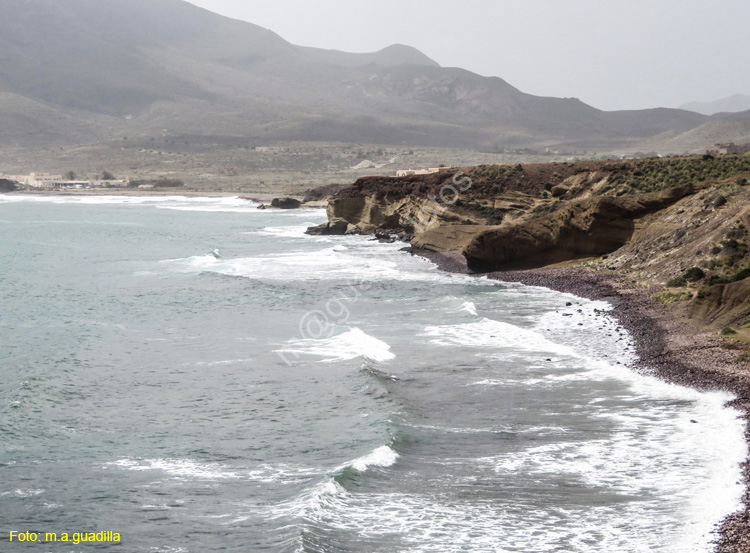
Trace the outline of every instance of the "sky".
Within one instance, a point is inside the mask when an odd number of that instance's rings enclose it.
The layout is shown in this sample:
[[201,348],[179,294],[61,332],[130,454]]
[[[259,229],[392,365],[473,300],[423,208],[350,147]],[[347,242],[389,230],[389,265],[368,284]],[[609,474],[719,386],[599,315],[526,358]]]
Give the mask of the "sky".
[[750,0],[463,0],[276,0],[261,2],[253,0],[189,0],[192,3],[221,14],[268,28],[294,44],[355,52],[373,52],[395,43],[412,45],[445,67],[460,67],[482,75],[500,77],[524,92],[544,96],[575,97],[600,109],[639,109],[655,107],[677,107],[689,101],[713,101],[738,93],[750,94]]

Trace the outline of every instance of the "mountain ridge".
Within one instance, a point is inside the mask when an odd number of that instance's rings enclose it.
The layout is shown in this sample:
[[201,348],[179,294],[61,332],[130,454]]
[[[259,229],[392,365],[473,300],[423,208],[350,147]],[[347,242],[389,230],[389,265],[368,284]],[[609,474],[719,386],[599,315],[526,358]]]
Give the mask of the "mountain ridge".
[[679,107],[683,109],[706,115],[711,115],[744,112],[750,110],[750,95],[742,94],[734,94],[734,95],[714,101],[704,102],[689,102]]
[[[595,148],[672,131],[685,132],[711,120],[708,116],[675,109],[605,112],[572,98],[545,98],[524,93],[498,77],[483,77],[459,68],[444,68],[415,48],[397,44],[366,55],[292,45],[274,32],[253,24],[221,16],[180,0],[22,0],[1,0],[0,5],[0,92],[29,100],[26,106],[43,105],[42,111],[28,110],[21,126],[17,115],[0,106],[0,125],[13,125],[17,132],[0,136],[0,145],[35,146],[80,140],[79,133],[66,130],[85,127],[91,140],[122,133],[145,135],[157,131],[177,134],[201,130],[210,134],[238,134],[258,141],[290,140],[381,143],[484,149],[557,146],[567,144]],[[35,128],[49,128],[45,133],[35,132]],[[45,40],[34,40],[38,32]]]

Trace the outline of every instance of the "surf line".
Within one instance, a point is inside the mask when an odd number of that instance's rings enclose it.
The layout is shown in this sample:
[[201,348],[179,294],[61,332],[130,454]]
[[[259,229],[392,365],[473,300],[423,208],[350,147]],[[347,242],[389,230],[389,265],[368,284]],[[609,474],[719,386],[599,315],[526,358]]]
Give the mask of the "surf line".
[[[350,306],[358,301],[364,294],[371,290],[372,282],[363,279],[359,283],[349,285],[348,290],[342,292],[337,296],[328,300],[323,309],[307,311],[301,318],[298,325],[300,340],[318,340],[331,338],[337,326],[346,325],[351,317]],[[297,360],[301,354],[297,351],[277,350],[276,353],[287,366],[292,366],[292,362],[284,353],[289,353]]]

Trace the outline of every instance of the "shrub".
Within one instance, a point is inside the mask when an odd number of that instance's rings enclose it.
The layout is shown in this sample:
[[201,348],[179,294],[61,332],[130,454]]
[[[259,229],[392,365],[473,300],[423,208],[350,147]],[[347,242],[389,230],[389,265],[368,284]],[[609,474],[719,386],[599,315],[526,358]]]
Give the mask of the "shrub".
[[675,292],[668,290],[664,290],[661,292],[657,293],[652,296],[652,299],[658,303],[669,304],[691,300],[693,298],[693,294],[689,292],[685,291],[679,292]]
[[671,288],[675,288],[684,287],[687,285],[687,281],[685,277],[675,277],[667,282],[667,287]]
[[162,188],[163,187],[180,187],[185,185],[184,181],[177,179],[162,178],[154,182],[154,187]]
[[737,179],[736,183],[740,186],[744,186],[748,184],[748,179],[743,177],[741,177]]
[[708,286],[713,286],[719,284],[726,284],[732,281],[728,277],[720,275],[712,275],[706,280],[705,284]]
[[692,282],[696,282],[705,278],[706,274],[701,268],[697,267],[692,267],[685,272],[682,278],[688,281]]

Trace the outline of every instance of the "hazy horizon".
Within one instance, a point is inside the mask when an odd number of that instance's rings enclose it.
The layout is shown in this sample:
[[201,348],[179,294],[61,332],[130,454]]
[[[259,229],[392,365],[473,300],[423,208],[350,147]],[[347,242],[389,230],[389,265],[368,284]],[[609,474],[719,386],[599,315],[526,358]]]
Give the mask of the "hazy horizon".
[[377,3],[361,0],[322,0],[313,4],[296,0],[249,5],[244,0],[189,0],[195,5],[270,29],[293,44],[354,52],[373,52],[395,43],[413,46],[445,67],[460,67],[482,75],[501,77],[524,92],[542,96],[575,97],[599,109],[641,109],[657,107],[678,107],[691,101],[714,101],[739,93],[750,94],[750,35],[744,27],[750,16],[750,5],[738,0],[727,0],[720,9],[706,1],[661,0],[657,2],[616,0],[605,4],[591,0],[551,0],[487,2],[483,0],[439,0],[428,3],[416,0],[408,3],[385,0]]

